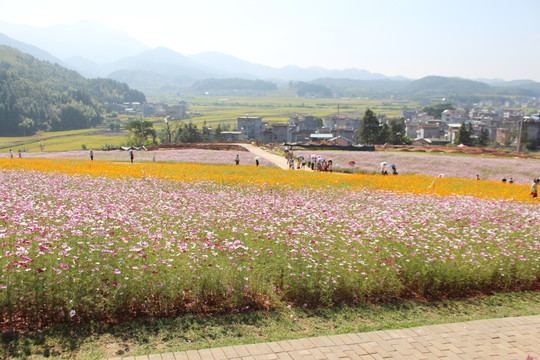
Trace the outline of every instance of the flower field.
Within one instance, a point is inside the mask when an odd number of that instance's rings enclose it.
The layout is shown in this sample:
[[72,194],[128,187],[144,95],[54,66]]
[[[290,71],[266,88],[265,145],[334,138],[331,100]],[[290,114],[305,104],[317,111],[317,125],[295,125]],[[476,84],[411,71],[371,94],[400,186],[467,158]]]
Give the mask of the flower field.
[[[413,154],[401,152],[386,152],[382,151],[370,152],[348,151],[317,151],[316,154],[328,159],[332,159],[334,163],[334,168],[338,170],[343,169],[372,173],[379,173],[378,165],[384,161],[397,166],[398,171],[401,175],[412,174],[434,176],[442,174],[446,177],[474,179],[477,174],[484,180],[500,181],[505,176],[508,180],[511,176],[516,183],[531,184],[533,179],[540,176],[540,160],[536,159],[512,158],[503,158],[455,155],[429,154]],[[294,155],[303,155],[307,158],[313,153],[305,150],[296,150]],[[354,168],[349,165],[350,160],[355,162]]]
[[406,298],[436,299],[499,291],[539,288],[540,262],[540,214],[537,203],[529,199],[526,185],[446,178],[436,179],[425,176],[390,176],[326,174],[244,166],[151,163],[131,164],[81,160],[0,159],[0,269],[0,306],[2,327],[41,327],[63,322],[117,322],[140,316],[175,316],[191,313],[234,312],[252,309],[278,309],[292,304],[312,307],[387,301]]
[[[180,150],[134,151],[135,162],[149,162],[153,161],[160,162],[178,162],[208,164],[234,164],[235,155],[239,155],[241,165],[255,165],[254,159],[254,155],[246,151],[220,150],[192,149],[184,149]],[[77,150],[75,151],[51,152],[26,152],[22,154],[23,158],[63,159],[74,159],[89,160],[89,150]],[[94,150],[94,160],[117,161],[126,162],[130,161],[128,152],[115,150],[113,151],[106,151]],[[260,166],[275,167],[275,165],[265,159],[260,158]],[[2,153],[0,157],[8,158],[10,153]]]

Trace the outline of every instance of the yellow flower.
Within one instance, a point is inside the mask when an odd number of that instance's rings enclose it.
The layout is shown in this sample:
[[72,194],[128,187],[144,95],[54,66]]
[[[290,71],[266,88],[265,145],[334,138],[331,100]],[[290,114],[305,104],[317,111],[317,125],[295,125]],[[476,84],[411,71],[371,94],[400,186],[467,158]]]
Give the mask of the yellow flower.
[[481,181],[453,178],[436,178],[420,175],[387,176],[364,174],[316,173],[304,171],[285,171],[275,168],[265,168],[252,166],[210,165],[175,163],[140,163],[136,164],[100,161],[58,159],[12,159],[2,158],[0,162],[0,168],[7,169],[36,170],[35,171],[95,176],[104,176],[113,178],[130,177],[147,177],[188,182],[212,181],[227,184],[242,184],[269,187],[289,186],[295,188],[341,188],[351,190],[368,189],[445,196],[460,195],[496,199],[504,199],[525,202],[533,201],[529,194],[529,186],[517,184],[511,185],[493,181]]

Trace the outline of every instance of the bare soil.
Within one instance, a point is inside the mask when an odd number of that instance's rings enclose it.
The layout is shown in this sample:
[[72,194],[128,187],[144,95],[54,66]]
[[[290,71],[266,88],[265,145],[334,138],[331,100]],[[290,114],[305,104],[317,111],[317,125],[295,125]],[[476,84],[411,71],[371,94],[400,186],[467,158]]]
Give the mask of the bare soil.
[[161,144],[158,146],[152,146],[147,149],[151,151],[154,150],[179,149],[194,149],[217,150],[224,150],[245,151],[249,151],[241,146],[236,144],[228,143],[182,143],[178,144]]

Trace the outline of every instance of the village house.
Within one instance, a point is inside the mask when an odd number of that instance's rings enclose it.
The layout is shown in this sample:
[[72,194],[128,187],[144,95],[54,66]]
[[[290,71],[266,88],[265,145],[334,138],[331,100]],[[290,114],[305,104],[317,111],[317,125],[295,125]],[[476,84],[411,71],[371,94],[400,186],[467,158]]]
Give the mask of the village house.
[[343,116],[329,116],[324,119],[324,127],[333,131],[340,129],[348,129],[359,130],[361,126],[361,119],[350,118]]
[[292,134],[294,130],[294,127],[288,124],[272,124],[271,128],[272,132],[275,136],[275,142],[283,143],[284,142],[291,142],[292,140]]
[[344,146],[348,146],[353,145],[353,141],[352,140],[342,136],[339,136],[332,138],[329,140],[333,145]]
[[441,121],[446,124],[452,123],[453,124],[458,123],[465,122],[469,121],[469,117],[466,113],[456,110],[444,110],[441,115]]
[[536,115],[530,116],[525,117],[523,121],[524,129],[526,129],[524,132],[523,140],[529,139],[533,139],[540,140],[540,114]]
[[240,131],[223,131],[220,133],[223,142],[242,142],[247,140],[244,133]]
[[262,121],[262,117],[258,116],[253,116],[245,115],[247,116],[237,118],[237,130],[243,132],[249,140],[261,140],[263,131],[264,131],[265,127]]

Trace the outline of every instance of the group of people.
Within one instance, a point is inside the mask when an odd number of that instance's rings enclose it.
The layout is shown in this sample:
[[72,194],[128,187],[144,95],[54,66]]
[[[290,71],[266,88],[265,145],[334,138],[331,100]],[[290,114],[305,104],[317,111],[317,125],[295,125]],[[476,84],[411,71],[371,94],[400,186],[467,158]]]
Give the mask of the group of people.
[[390,171],[392,175],[398,175],[397,168],[395,164],[389,164],[386,162],[381,162],[379,166],[379,171],[380,171],[382,175],[389,175],[389,171]]
[[515,183],[514,182],[513,178],[511,176],[508,181],[507,178],[504,176],[503,175],[502,181],[503,183],[507,183],[507,182],[511,184]]
[[330,160],[326,160],[326,159],[320,156],[314,155],[310,155],[308,162],[308,167],[312,169],[311,170],[315,171],[328,172],[332,172],[333,168],[333,162],[330,158]]
[[301,155],[295,156],[291,149],[285,148],[284,151],[287,163],[290,169],[305,169],[307,164],[307,168],[313,171],[328,172],[332,172],[333,162],[332,160],[327,160],[321,156],[313,154],[307,157],[307,161],[305,156]]
[[[10,158],[14,158],[14,154],[11,148],[10,150]],[[18,151],[18,157],[21,158],[22,158],[22,153],[20,149]]]

